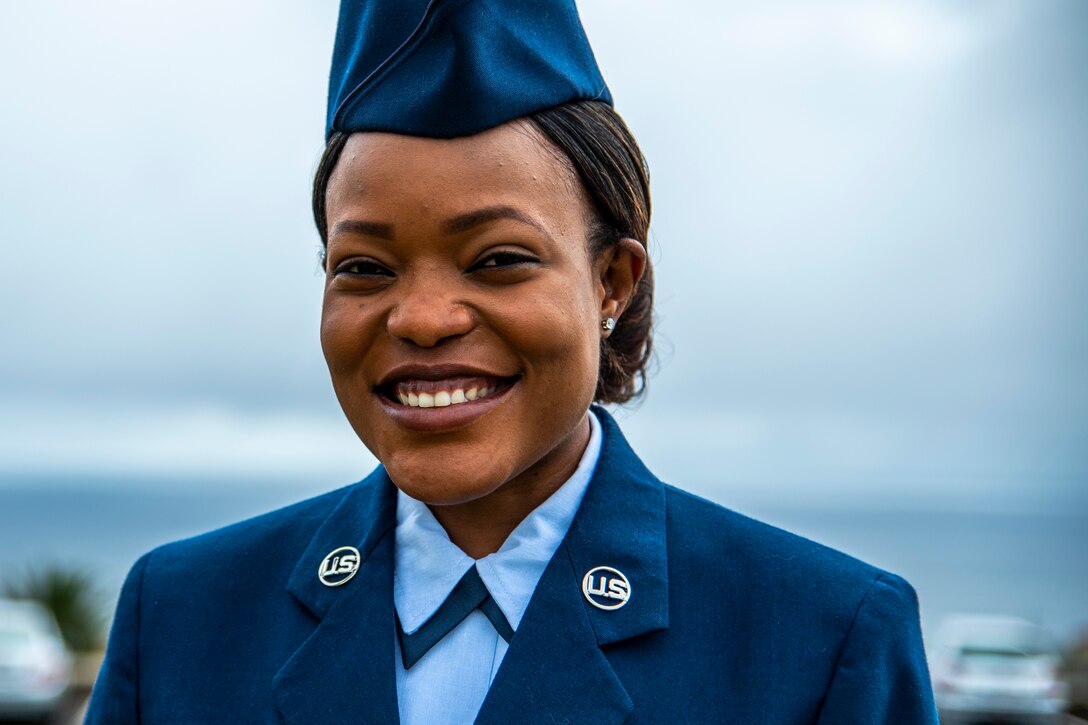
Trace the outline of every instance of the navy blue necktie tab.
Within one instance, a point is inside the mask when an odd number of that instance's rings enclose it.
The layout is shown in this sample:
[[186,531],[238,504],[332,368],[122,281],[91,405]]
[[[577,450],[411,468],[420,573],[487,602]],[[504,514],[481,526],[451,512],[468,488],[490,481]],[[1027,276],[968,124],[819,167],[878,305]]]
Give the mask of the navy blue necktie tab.
[[509,643],[515,632],[503,613],[488,591],[475,566],[468,570],[436,612],[417,630],[411,634],[406,634],[398,619],[397,626],[403,664],[407,670],[417,662],[435,645],[475,610],[481,610],[501,637]]

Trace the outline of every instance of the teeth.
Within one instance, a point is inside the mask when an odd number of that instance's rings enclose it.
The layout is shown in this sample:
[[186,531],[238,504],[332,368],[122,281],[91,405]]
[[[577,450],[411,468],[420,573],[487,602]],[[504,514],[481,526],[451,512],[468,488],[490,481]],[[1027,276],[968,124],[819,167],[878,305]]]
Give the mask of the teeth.
[[436,407],[446,407],[460,404],[484,398],[495,392],[498,386],[485,386],[466,389],[458,388],[451,391],[441,390],[434,393],[397,392],[396,395],[401,404],[411,407],[429,408]]

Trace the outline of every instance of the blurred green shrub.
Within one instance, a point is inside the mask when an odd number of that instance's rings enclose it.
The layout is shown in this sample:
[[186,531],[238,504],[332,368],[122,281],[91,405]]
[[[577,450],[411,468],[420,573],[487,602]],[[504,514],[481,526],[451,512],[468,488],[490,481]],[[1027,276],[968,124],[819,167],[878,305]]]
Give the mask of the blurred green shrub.
[[27,569],[19,574],[7,577],[2,588],[4,596],[15,599],[27,599],[39,602],[52,612],[67,646],[74,652],[88,652],[102,649],[107,624],[104,612],[104,597],[92,576],[80,567],[52,564],[43,567]]

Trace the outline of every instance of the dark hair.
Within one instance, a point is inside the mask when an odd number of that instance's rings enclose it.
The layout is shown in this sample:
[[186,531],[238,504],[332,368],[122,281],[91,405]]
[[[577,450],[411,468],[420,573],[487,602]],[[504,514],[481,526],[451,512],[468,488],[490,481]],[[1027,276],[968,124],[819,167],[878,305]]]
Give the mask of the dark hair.
[[[581,180],[596,215],[588,243],[593,254],[599,254],[623,238],[630,238],[647,245],[651,209],[648,168],[636,141],[620,116],[607,104],[597,101],[580,101],[559,106],[527,116],[525,120],[561,151]],[[603,403],[625,403],[644,393],[647,368],[652,351],[653,283],[652,266],[647,258],[645,272],[627,308],[608,337],[602,340],[595,401]],[[327,244],[326,189],[349,134],[336,132],[329,137],[314,178],[312,204],[315,222],[323,245]]]

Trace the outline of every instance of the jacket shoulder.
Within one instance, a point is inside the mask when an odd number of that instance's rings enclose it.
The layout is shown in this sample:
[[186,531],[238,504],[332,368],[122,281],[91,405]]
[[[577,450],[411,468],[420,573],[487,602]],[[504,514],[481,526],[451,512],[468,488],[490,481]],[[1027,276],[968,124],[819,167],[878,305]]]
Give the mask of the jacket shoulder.
[[745,722],[892,723],[936,723],[920,631],[917,596],[902,578],[843,553],[666,485],[670,598],[670,631],[681,633],[687,652],[704,646],[703,660],[719,662],[707,677],[707,687],[757,694],[743,700],[736,720]]
[[855,609],[878,580],[914,595],[910,585],[897,576],[840,551],[752,518],[669,485],[665,485],[670,537],[670,560],[679,555],[685,567],[698,567],[701,571],[716,570],[730,580],[743,580],[747,586],[777,598],[796,596],[804,600],[807,607],[822,602],[830,606],[845,607],[842,614],[852,616],[851,605]]

